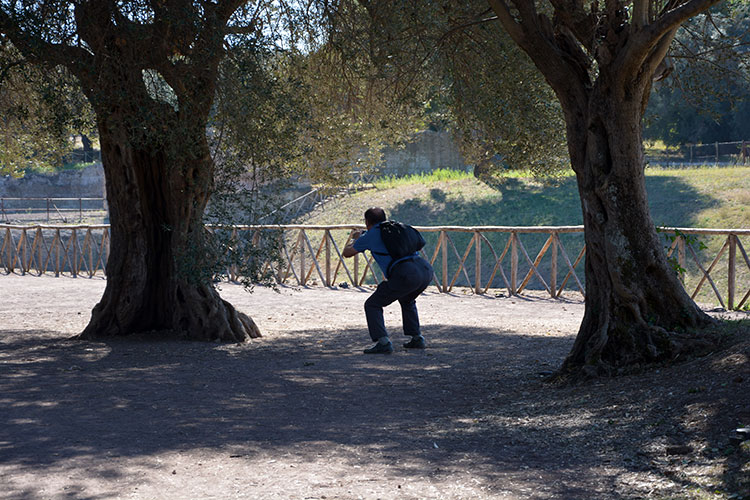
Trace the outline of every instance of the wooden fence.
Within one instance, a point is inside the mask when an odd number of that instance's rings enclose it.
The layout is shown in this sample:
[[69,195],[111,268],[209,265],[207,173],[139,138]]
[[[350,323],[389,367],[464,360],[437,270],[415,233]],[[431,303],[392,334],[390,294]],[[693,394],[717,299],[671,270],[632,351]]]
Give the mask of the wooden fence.
[[735,165],[746,165],[750,163],[750,141],[738,141],[734,142],[716,142],[708,144],[685,144],[658,152],[647,152],[646,157],[647,162],[652,165],[673,166]]
[[[530,288],[544,290],[552,297],[559,298],[564,291],[585,292],[581,262],[585,254],[582,226],[551,226],[529,227],[483,226],[476,227],[446,226],[439,227],[417,226],[428,242],[421,254],[436,268],[433,282],[438,291],[448,293],[459,287],[480,294],[503,288],[510,295],[517,295]],[[344,283],[359,286],[379,283],[384,277],[370,255],[359,254],[351,259],[342,258],[342,250],[351,240],[351,232],[362,225],[264,225],[258,226],[209,227],[209,231],[231,231],[233,236],[244,234],[255,245],[263,238],[282,238],[281,259],[277,262],[265,262],[264,267],[272,272],[278,283],[302,286],[333,286]],[[665,235],[667,254],[677,269],[682,271],[683,282],[693,298],[706,299],[706,292],[724,308],[740,309],[747,305],[750,294],[750,260],[740,238],[750,238],[750,230],[670,228],[660,228]],[[39,225],[35,226],[1,225],[0,268],[7,273],[83,276],[105,276],[110,239],[108,225],[67,226]],[[226,269],[230,280],[239,279],[236,269]],[[707,247],[699,239],[713,238]]]
[[6,273],[34,274],[39,275],[52,272],[56,277],[64,273],[76,277],[81,275],[92,277],[100,273],[104,277],[109,251],[109,225],[87,225],[83,226],[43,225],[26,226],[22,225],[0,225],[0,232],[2,232],[2,246],[0,246],[0,268],[4,268]]

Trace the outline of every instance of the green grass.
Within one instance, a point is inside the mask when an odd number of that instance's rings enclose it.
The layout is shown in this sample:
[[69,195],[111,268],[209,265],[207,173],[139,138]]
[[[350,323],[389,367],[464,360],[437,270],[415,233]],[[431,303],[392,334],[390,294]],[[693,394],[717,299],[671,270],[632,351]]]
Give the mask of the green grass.
[[[694,228],[737,229],[750,229],[750,167],[707,167],[673,170],[651,168],[647,170],[647,185],[652,215],[656,225]],[[701,257],[702,263],[706,269],[727,240],[722,236],[699,236],[692,246]],[[744,263],[739,249],[737,255],[737,302],[746,292],[750,277],[750,271]],[[711,275],[717,287],[726,301],[727,279],[726,252]],[[687,271],[685,276],[686,288],[692,292],[703,275],[701,271],[688,255]],[[696,299],[705,302],[718,303],[710,284],[706,281]],[[746,251],[750,251],[750,238],[739,238]],[[698,246],[706,246],[701,251]]]
[[420,184],[442,181],[450,181],[464,179],[473,177],[472,173],[460,170],[441,168],[428,173],[420,173],[402,177],[392,176],[387,176],[377,180],[374,184],[377,189],[387,189],[405,185]]
[[[545,184],[517,173],[507,176],[502,183],[493,188],[475,179],[471,174],[461,171],[441,169],[432,173],[399,178],[386,178],[376,182],[375,189],[363,191],[328,204],[324,208],[304,217],[303,222],[324,224],[357,223],[361,221],[363,210],[372,205],[383,206],[391,217],[408,221],[416,225],[506,225],[527,226],[550,225],[576,225],[582,223],[581,209],[575,180],[572,175],[561,177],[553,184]],[[673,169],[647,168],[646,181],[652,218],[657,225],[683,227],[727,228],[750,228],[750,167],[703,167],[699,168]]]
[[99,163],[97,160],[92,162],[78,162],[66,163],[62,165],[61,170],[83,170]]
[[[298,222],[314,224],[362,223],[363,211],[370,206],[382,206],[391,218],[417,225],[435,226],[444,225],[472,226],[483,225],[523,226],[558,225],[582,225],[581,208],[575,178],[571,175],[562,177],[554,184],[545,184],[515,172],[493,189],[465,172],[440,170],[430,174],[397,179],[387,179],[377,183],[375,188],[327,203],[321,208],[303,218]],[[662,169],[650,167],[646,171],[646,181],[652,217],[656,225],[692,228],[750,228],[750,167],[708,167],[681,169]],[[704,267],[717,254],[724,240],[720,237],[701,237],[707,248],[702,253]],[[563,242],[570,258],[574,259],[583,239],[567,235]],[[523,243],[534,256],[545,240],[544,236],[523,236]],[[714,271],[719,289],[726,299],[725,263]],[[738,261],[738,283],[748,283],[750,271]],[[700,271],[692,264],[688,269],[687,283],[696,285]],[[469,235],[458,235],[454,238],[460,254],[467,247]],[[713,301],[710,285],[705,283],[697,300]],[[499,236],[494,248],[503,250],[503,237]],[[750,252],[750,239],[741,239],[746,250]],[[428,247],[435,245],[428,237]],[[740,298],[746,290],[738,291]]]
[[677,170],[651,168],[647,170],[647,185],[652,214],[656,224],[690,227],[721,228],[750,228],[750,167],[703,167]]
[[78,171],[83,170],[98,163],[99,162],[72,162],[68,163],[65,163],[59,166],[37,165],[32,166],[27,169],[27,173],[49,174],[53,174],[64,171]]

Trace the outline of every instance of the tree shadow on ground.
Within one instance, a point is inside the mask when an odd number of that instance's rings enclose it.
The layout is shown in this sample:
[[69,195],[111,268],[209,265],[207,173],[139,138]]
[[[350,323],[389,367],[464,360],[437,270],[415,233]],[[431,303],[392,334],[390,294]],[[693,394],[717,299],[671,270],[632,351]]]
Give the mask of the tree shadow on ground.
[[[404,477],[427,476],[437,479],[468,471],[492,491],[505,491],[520,498],[635,498],[642,494],[631,483],[635,477],[674,481],[686,487],[701,487],[694,478],[673,475],[675,460],[712,461],[725,448],[719,440],[741,419],[750,419],[750,351],[733,352],[734,365],[706,360],[649,373],[561,388],[541,382],[571,347],[572,337],[516,334],[496,329],[432,325],[427,351],[399,350],[392,356],[364,356],[341,331],[301,330],[274,340],[235,345],[121,340],[102,343],[65,341],[51,332],[0,332],[0,338],[13,338],[1,344],[0,411],[0,472],[12,491],[14,473],[74,467],[84,458],[101,457],[105,464],[93,473],[111,481],[125,472],[105,465],[107,456],[151,462],[157,453],[206,449],[226,450],[228,461],[294,452],[306,462],[325,461],[327,454],[357,467],[399,466]],[[675,458],[664,455],[667,444],[695,445],[696,439],[707,446]],[[698,433],[687,425],[701,405],[711,405]],[[732,492],[731,478],[719,487]],[[19,492],[18,498],[34,498],[34,494]],[[741,372],[747,375],[744,380],[731,379]]]
[[698,191],[679,176],[658,175],[646,177],[647,192],[652,219],[657,226],[685,227],[696,227],[699,212],[718,206],[719,200]]
[[[406,221],[414,225],[503,225],[520,226],[543,225],[572,225],[581,223],[580,206],[574,179],[565,179],[557,186],[547,186],[525,183],[518,179],[508,179],[496,189],[499,195],[495,198],[482,198],[477,201],[470,197],[465,197],[437,188],[430,190],[430,200],[407,199],[390,210],[392,218]],[[570,220],[570,214],[575,214],[575,220]]]

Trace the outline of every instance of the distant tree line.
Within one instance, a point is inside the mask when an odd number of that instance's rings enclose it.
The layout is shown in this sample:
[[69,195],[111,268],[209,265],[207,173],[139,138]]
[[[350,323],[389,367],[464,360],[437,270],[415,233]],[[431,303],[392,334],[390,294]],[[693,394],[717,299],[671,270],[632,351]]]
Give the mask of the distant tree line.
[[694,19],[684,25],[678,32],[669,57],[671,71],[668,77],[655,84],[644,120],[644,140],[660,140],[669,145],[741,141],[750,139],[750,65],[747,60],[750,55],[750,6],[746,5],[730,10],[731,5],[724,3],[715,7],[706,19]]
[[[662,85],[653,95],[646,117],[644,136],[646,140],[660,140],[670,146],[689,143],[689,144],[739,141],[750,139],[750,101],[746,99],[736,102],[726,99],[718,99],[707,108],[685,104],[691,100],[683,89]],[[738,95],[750,96],[750,84],[746,81],[739,81],[736,86]]]

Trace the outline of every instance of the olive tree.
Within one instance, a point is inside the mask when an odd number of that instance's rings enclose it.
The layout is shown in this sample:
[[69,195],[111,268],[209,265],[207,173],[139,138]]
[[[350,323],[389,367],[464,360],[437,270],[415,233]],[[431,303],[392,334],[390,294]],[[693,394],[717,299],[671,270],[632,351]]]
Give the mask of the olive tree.
[[386,97],[388,90],[378,75],[347,81],[335,54],[327,50],[320,11],[313,5],[294,2],[231,0],[122,1],[112,0],[56,1],[0,0],[0,41],[9,42],[15,55],[6,66],[28,65],[73,75],[95,113],[110,208],[111,244],[105,292],[81,338],[91,338],[149,332],[203,340],[239,341],[261,334],[253,321],[219,296],[212,281],[226,261],[214,258],[223,241],[246,249],[241,259],[255,273],[266,251],[254,240],[239,242],[206,233],[204,222],[226,224],[242,220],[259,221],[263,215],[248,197],[245,187],[268,188],[278,177],[301,173],[329,183],[343,183],[352,167],[376,165],[383,142],[401,139],[412,118],[410,106],[393,105]]
[[529,0],[487,0],[502,27],[529,56],[557,96],[564,113],[569,157],[577,179],[585,230],[586,256],[585,267],[586,285],[585,314],[574,345],[563,366],[562,373],[611,374],[637,365],[670,359],[705,345],[698,331],[712,320],[690,299],[664,256],[663,245],[651,219],[646,196],[641,123],[654,79],[659,76],[666,55],[680,24],[708,9],[719,0],[661,0],[607,1],[552,0],[548,3]]
[[95,113],[105,174],[111,226],[111,252],[107,265],[107,284],[103,297],[93,310],[90,322],[80,336],[90,338],[124,335],[139,332],[157,332],[203,340],[239,341],[260,335],[257,326],[250,318],[222,299],[209,281],[186,271],[184,262],[200,258],[206,243],[203,214],[214,184],[215,169],[206,130],[214,99],[219,68],[232,37],[249,37],[262,44],[272,27],[268,24],[274,8],[267,2],[248,3],[242,0],[196,1],[137,1],[94,0],[64,1],[0,1],[0,31],[29,63],[65,68],[75,76]]

